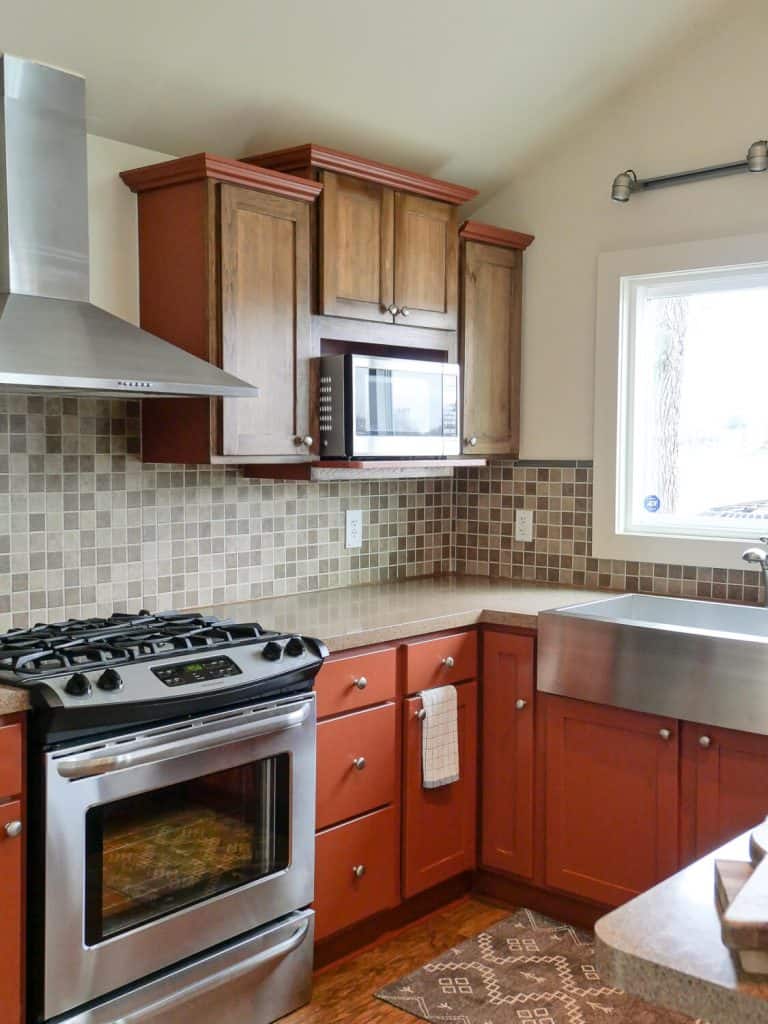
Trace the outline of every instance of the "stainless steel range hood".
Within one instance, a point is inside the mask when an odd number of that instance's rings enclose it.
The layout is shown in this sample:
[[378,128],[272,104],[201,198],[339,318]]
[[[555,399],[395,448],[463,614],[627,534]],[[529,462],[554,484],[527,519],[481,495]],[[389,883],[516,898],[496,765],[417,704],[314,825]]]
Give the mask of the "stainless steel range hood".
[[259,389],[101,309],[89,301],[89,249],[84,78],[75,74],[6,54],[0,60],[0,390],[49,391],[74,394],[123,395],[190,395],[255,396]]

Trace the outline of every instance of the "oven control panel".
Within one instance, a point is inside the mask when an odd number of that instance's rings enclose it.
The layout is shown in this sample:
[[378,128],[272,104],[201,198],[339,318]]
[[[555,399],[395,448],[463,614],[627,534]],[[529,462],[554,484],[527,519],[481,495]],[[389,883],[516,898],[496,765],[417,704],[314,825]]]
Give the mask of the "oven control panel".
[[151,672],[167,686],[171,687],[205,682],[215,680],[229,676],[241,675],[242,671],[232,659],[226,656],[217,656],[164,665],[160,667],[151,667]]

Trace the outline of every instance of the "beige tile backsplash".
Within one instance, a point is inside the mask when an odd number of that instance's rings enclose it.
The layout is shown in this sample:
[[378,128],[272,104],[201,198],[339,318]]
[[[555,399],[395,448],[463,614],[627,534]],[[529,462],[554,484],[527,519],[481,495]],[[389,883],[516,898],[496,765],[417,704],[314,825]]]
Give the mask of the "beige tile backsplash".
[[[235,469],[140,463],[140,402],[0,394],[0,631],[38,621],[109,613],[113,610],[166,609],[220,603],[452,571],[522,580],[754,602],[758,600],[758,573],[592,559],[591,554],[592,467],[588,463],[531,464],[500,461],[485,469],[458,471],[455,480],[426,480],[311,483],[247,480]],[[344,548],[344,512],[351,507],[363,510],[364,545],[355,551]],[[530,545],[514,542],[514,510],[519,506],[535,509],[535,539]]]

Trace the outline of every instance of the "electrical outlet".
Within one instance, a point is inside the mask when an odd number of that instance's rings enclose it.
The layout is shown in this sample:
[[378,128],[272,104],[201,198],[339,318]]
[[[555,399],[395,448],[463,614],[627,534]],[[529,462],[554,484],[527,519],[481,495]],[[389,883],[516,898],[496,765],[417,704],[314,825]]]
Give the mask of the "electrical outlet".
[[354,548],[361,548],[363,540],[362,510],[347,510],[346,515],[346,533],[345,546],[347,549]]
[[515,513],[515,540],[519,542],[533,542],[534,513],[533,510],[525,509],[517,509]]

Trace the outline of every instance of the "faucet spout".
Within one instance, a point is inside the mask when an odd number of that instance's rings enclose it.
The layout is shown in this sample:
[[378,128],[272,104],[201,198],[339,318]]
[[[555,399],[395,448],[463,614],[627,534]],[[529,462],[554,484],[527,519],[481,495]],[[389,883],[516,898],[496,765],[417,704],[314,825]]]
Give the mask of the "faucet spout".
[[[759,566],[762,573],[763,581],[763,605],[768,608],[768,550],[765,548],[752,547],[747,549],[742,553],[741,558],[750,565]],[[761,537],[760,540],[763,545],[768,545],[768,537]]]

